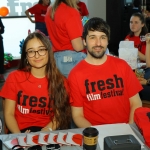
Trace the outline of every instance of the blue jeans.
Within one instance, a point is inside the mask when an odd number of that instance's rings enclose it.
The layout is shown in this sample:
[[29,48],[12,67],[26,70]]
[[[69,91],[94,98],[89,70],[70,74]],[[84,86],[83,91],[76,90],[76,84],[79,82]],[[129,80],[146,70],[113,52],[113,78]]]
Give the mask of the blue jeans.
[[150,77],[150,68],[146,68],[145,70],[144,68],[145,72],[144,77],[145,79],[149,79]]
[[86,54],[82,52],[78,52],[69,50],[64,50],[66,51],[54,52],[54,56],[56,61],[56,64],[61,73],[65,76],[68,77],[69,74],[71,70],[75,65],[86,57]]
[[48,36],[47,27],[46,29],[46,24],[43,22],[36,22],[35,25],[35,31],[37,29],[44,33],[47,37]]

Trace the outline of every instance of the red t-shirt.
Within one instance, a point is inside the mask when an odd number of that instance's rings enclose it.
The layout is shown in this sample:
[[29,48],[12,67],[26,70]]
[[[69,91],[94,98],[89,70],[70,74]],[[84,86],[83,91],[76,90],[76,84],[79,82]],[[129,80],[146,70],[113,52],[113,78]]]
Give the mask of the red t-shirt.
[[79,12],[75,9],[66,5],[66,4],[62,2],[58,7],[56,10],[54,18],[54,20],[51,19],[50,16],[51,7],[49,7],[45,17],[45,21],[50,38],[52,42],[53,49],[55,52],[58,51],[69,50],[73,50],[72,43],[71,45],[71,40],[82,36],[83,29],[81,20]]
[[0,96],[11,100],[16,101],[15,116],[16,119],[20,130],[31,126],[35,126],[44,127],[51,121],[50,118],[50,110],[52,110],[51,106],[50,105],[50,100],[47,89],[48,85],[47,78],[35,78],[31,73],[29,77],[28,74],[23,71],[15,71],[11,73],[10,73],[0,93]]
[[134,44],[135,48],[139,48],[138,49],[141,53],[145,55],[146,49],[146,42],[142,42],[141,43],[140,38],[141,37],[137,36],[130,37],[128,34],[125,39],[128,39],[130,41],[134,41]]
[[45,22],[45,15],[47,11],[48,6],[44,6],[41,4],[37,4],[32,7],[27,10],[30,12],[30,13],[35,15],[35,22]]
[[130,111],[130,103],[129,98],[137,94],[142,88],[142,87],[135,75],[128,64],[123,60],[111,56],[107,56],[107,60],[104,64],[100,65],[94,65],[90,64],[83,60],[76,65],[71,71],[68,78],[70,88],[71,92],[71,98],[73,102],[71,105],[75,107],[83,107],[84,117],[93,125],[109,124],[116,123],[128,123],[129,119]]
[[81,16],[88,16],[89,14],[88,10],[84,2],[82,2],[78,1],[80,2],[76,4],[78,5]]

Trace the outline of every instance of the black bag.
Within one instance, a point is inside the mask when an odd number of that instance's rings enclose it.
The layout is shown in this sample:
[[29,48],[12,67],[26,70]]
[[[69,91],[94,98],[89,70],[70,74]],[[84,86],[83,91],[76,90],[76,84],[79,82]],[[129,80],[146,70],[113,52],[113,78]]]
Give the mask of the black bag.
[[104,138],[104,150],[141,150],[141,145],[133,135],[119,135],[117,136],[109,136]]

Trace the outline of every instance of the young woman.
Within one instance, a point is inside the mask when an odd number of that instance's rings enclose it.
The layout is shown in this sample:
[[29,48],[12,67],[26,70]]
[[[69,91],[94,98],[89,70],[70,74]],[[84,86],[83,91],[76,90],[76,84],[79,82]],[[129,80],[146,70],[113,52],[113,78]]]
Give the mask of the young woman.
[[146,60],[145,55],[146,47],[146,43],[145,41],[141,41],[140,36],[145,36],[148,32],[147,28],[145,24],[145,20],[144,16],[140,13],[135,13],[131,16],[130,21],[130,30],[131,30],[129,34],[129,35],[126,36],[125,40],[134,41],[134,45],[137,49],[138,48],[139,51],[138,52],[139,57],[141,61],[145,61]]
[[52,43],[54,54],[56,61],[58,67],[61,72],[67,77],[70,71],[78,62],[86,57],[85,53],[79,51],[84,50],[84,46],[82,40],[82,33],[83,29],[81,19],[80,13],[79,13],[77,5],[77,0],[55,0],[54,4],[48,8],[48,10],[45,17],[45,20],[49,35]]
[[59,71],[56,66],[55,61],[49,40],[48,38],[41,33],[37,32],[29,34],[24,43],[21,56],[21,60],[19,68],[15,71],[9,74],[9,75],[0,93],[1,97],[5,98],[4,116],[7,128],[12,133],[28,132],[45,131],[60,129],[66,129],[69,127],[71,115],[70,109],[69,100],[68,88],[66,80],[62,74]]
[[[37,29],[44,33],[47,37],[48,35],[44,19],[47,9],[51,2],[51,0],[39,0],[38,4],[37,4],[25,11],[26,16],[27,16],[32,23],[35,23],[35,30]],[[33,20],[29,13],[34,14],[35,20]]]

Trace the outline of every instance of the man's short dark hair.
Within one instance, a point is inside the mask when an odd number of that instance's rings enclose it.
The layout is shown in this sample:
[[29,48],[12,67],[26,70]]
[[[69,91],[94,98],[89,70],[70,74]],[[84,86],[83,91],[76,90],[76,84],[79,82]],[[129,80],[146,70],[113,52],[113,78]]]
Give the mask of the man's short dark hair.
[[85,25],[84,24],[84,28],[82,36],[85,41],[86,39],[87,34],[88,36],[88,31],[95,31],[104,32],[108,38],[109,41],[110,37],[110,28],[108,24],[102,19],[97,17],[92,17],[94,18],[89,19]]

